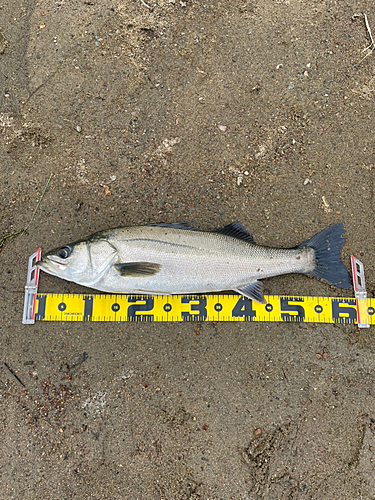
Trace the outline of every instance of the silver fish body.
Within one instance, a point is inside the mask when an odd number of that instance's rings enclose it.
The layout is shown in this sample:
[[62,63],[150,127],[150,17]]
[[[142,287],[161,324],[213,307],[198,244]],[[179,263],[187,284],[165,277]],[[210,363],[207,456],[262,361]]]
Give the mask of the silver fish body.
[[[45,254],[37,266],[49,273],[101,291],[115,293],[172,294],[215,292],[226,290],[234,290],[252,299],[263,302],[261,279],[288,273],[302,273],[324,278],[339,287],[350,287],[349,275],[340,258],[340,250],[344,241],[342,237],[343,225],[337,224],[326,229],[298,248],[290,249],[271,248],[256,245],[250,233],[240,223],[234,223],[212,232],[198,231],[184,224],[167,224],[119,228],[98,232],[84,240],[70,244]],[[325,270],[322,274],[322,264]]]

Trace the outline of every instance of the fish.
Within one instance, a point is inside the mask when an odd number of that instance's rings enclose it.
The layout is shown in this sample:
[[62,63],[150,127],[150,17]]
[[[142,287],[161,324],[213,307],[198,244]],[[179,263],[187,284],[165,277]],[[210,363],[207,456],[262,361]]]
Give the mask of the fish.
[[44,254],[36,264],[38,268],[50,274],[99,291],[112,293],[169,295],[178,294],[197,294],[232,290],[254,301],[265,303],[262,279],[290,273],[307,274],[340,288],[351,288],[351,279],[347,268],[340,258],[341,249],[345,241],[342,235],[344,231],[344,223],[337,223],[325,229],[295,248],[276,248],[257,245],[251,233],[238,221],[212,231],[200,231],[185,223],[167,223],[138,226],[122,227],[97,232],[86,238],[60,247]]

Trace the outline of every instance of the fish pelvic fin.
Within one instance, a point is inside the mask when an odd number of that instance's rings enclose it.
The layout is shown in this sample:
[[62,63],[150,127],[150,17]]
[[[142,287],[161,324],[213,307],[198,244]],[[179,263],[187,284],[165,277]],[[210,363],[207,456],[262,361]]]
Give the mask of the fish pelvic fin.
[[318,279],[325,279],[328,283],[340,288],[351,289],[351,278],[347,268],[341,259],[340,252],[345,241],[342,235],[344,231],[344,223],[337,223],[325,229],[311,238],[311,239],[299,245],[299,248],[307,247],[315,250],[315,256],[316,266],[314,270],[304,274],[309,274]]
[[263,283],[260,281],[256,280],[256,281],[242,287],[240,287],[233,290],[241,294],[250,299],[260,303],[265,304],[267,303],[264,297],[262,292],[263,288]]
[[145,276],[143,277],[154,275],[158,273],[161,268],[160,264],[145,262],[131,262],[129,263],[114,264],[115,268],[121,276],[126,277],[140,277]]

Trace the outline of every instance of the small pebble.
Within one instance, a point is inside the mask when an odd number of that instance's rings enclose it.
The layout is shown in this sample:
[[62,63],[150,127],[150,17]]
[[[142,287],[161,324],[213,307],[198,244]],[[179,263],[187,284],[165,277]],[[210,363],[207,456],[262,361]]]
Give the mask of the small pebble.
[[254,432],[255,437],[256,436],[260,436],[262,434],[262,430],[261,428],[257,428]]
[[227,126],[221,125],[217,125],[217,127],[220,131],[225,132],[227,130]]
[[81,128],[78,124],[75,128],[78,133],[80,133],[82,129]]

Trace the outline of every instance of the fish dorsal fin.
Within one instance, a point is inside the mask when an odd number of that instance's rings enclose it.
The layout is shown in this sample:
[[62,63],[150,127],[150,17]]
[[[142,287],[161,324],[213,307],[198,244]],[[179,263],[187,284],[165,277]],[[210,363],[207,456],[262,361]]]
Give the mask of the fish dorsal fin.
[[245,241],[249,243],[256,244],[253,237],[248,230],[244,227],[242,223],[238,222],[234,222],[221,228],[217,229],[212,232],[214,232],[222,234]]
[[161,269],[161,265],[159,264],[147,262],[130,262],[126,263],[113,264],[115,268],[121,276],[126,277],[140,277],[145,276],[143,277],[154,275],[158,273]]
[[168,228],[186,230],[191,230],[196,231],[198,230],[190,225],[191,224],[185,223],[160,223],[156,224],[147,224],[147,226],[154,226]]
[[233,290],[243,295],[252,300],[254,300],[261,303],[266,304],[266,300],[265,300],[262,292],[263,288],[263,283],[260,281],[256,280],[256,281],[242,287],[240,287]]

